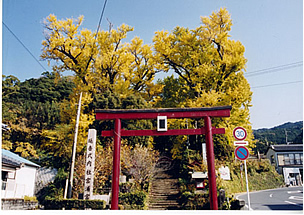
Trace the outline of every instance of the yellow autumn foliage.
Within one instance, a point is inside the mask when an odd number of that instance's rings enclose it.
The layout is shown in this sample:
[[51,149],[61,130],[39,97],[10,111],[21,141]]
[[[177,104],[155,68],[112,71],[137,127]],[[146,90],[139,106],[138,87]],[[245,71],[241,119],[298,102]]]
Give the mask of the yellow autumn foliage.
[[178,82],[181,87],[180,89],[166,89],[172,91],[172,95],[179,103],[172,103],[177,107],[197,107],[232,106],[231,117],[220,120],[213,120],[213,126],[226,128],[226,137],[232,146],[234,139],[232,135],[232,129],[238,126],[242,126],[246,128],[248,132],[247,140],[250,142],[250,147],[254,146],[252,130],[250,122],[249,109],[251,106],[251,98],[252,94],[249,83],[244,76],[247,60],[244,55],[245,48],[240,41],[231,40],[229,34],[232,27],[232,23],[231,16],[225,8],[221,8],[218,12],[214,12],[208,17],[201,17],[202,24],[199,27],[192,29],[177,26],[172,32],[164,31],[156,32],[153,39],[155,52],[157,58],[158,68],[165,72],[173,71],[178,77]]

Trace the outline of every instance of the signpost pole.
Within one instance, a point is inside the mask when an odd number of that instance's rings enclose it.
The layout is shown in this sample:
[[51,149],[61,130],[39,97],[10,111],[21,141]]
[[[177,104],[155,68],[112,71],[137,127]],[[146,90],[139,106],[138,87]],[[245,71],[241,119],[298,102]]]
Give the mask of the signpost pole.
[[247,194],[248,202],[248,208],[249,206],[248,210],[251,210],[250,200],[249,189],[248,183],[247,170],[246,160],[244,160],[245,175],[246,183]]
[[240,166],[240,170],[241,180],[241,191],[243,188],[243,174],[242,173],[243,169],[243,165],[241,162]]

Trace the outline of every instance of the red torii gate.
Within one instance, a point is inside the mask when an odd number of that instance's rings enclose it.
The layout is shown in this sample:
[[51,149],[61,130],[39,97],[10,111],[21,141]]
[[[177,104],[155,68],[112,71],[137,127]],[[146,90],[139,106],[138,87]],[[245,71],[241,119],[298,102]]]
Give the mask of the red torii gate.
[[[216,181],[214,158],[213,134],[225,134],[225,128],[213,128],[211,124],[211,117],[229,117],[232,106],[220,106],[222,107],[198,108],[175,108],[153,109],[122,109],[100,110],[96,110],[96,120],[115,120],[114,130],[106,131],[102,131],[102,136],[114,137],[113,167],[112,184],[112,189],[111,210],[118,210],[119,181],[120,169],[120,156],[121,136],[152,136],[175,135],[198,135],[202,134],[206,135],[206,148],[207,154],[208,176],[209,185],[210,207],[213,211],[218,209]],[[121,129],[121,120],[150,119],[157,119],[158,116],[164,116],[169,119],[174,118],[204,118],[205,127],[194,129],[177,129],[164,131],[150,130],[127,130]]]

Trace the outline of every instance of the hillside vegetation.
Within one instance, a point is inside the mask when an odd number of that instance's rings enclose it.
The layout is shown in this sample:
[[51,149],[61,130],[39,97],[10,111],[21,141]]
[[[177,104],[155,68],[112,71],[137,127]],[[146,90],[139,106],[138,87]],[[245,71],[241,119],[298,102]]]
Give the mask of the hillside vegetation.
[[[277,173],[274,167],[270,163],[268,159],[263,160],[248,160],[247,162],[248,182],[250,191],[255,191],[260,190],[271,189],[280,187],[284,185],[283,181],[283,177]],[[241,175],[240,165],[244,162],[237,161],[236,161],[228,165],[231,171],[231,181],[226,181],[219,179],[219,184],[226,190],[227,194],[232,195],[236,193],[246,192],[246,184],[244,170]]]
[[299,121],[294,123],[290,122],[271,128],[267,129],[265,128],[263,129],[253,130],[254,138],[257,140],[256,147],[254,150],[256,154],[258,150],[261,153],[265,153],[267,149],[268,146],[272,144],[285,144],[289,143],[298,144],[303,144],[303,121]]

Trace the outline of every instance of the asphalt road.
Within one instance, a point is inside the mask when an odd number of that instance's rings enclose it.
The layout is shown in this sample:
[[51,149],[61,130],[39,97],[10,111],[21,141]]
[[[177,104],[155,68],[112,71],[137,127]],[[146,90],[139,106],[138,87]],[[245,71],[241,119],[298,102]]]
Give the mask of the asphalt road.
[[[290,187],[268,190],[258,191],[254,192],[250,192],[250,200],[251,210],[303,210],[303,187],[301,186],[299,187]],[[245,206],[245,210],[247,209],[248,211],[248,206],[247,193],[243,193],[236,196],[237,199],[241,199],[245,200],[246,204]]]

